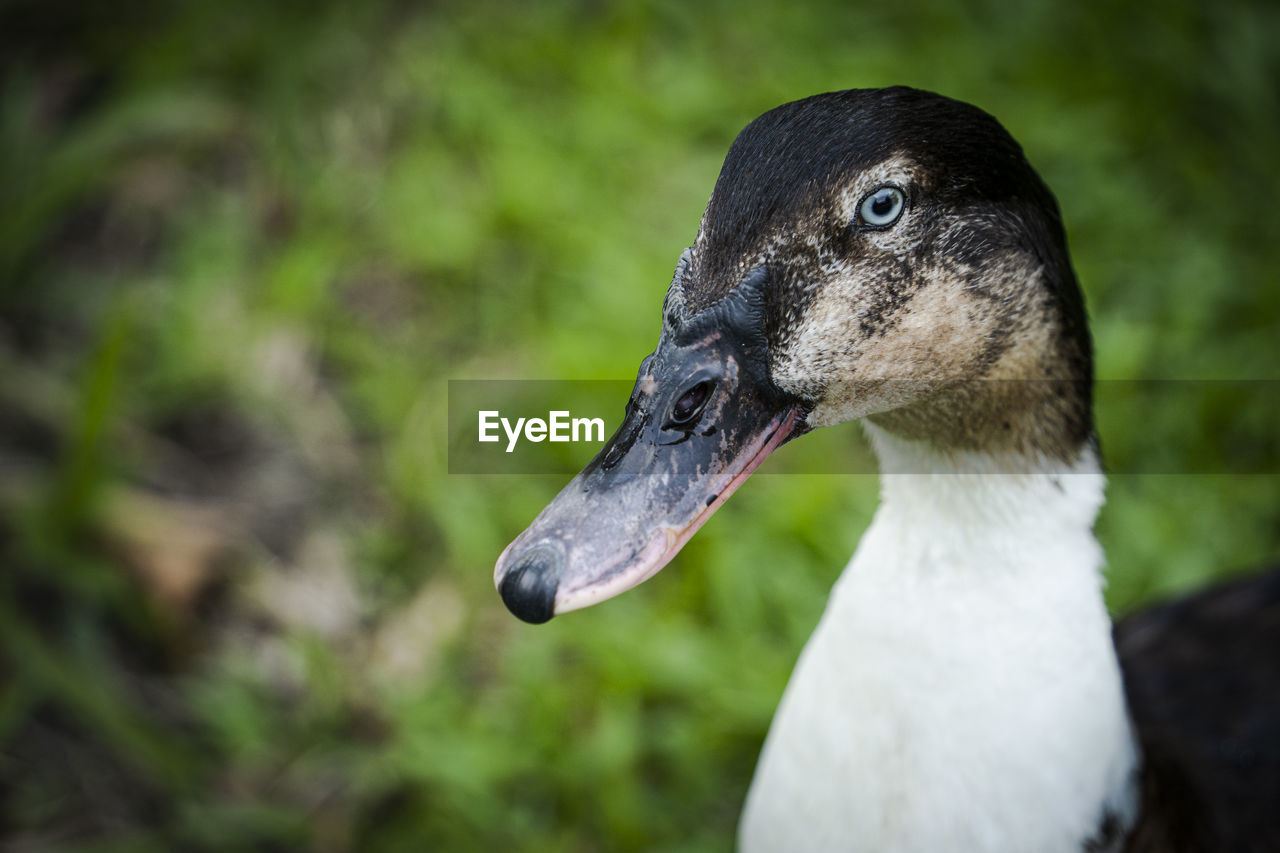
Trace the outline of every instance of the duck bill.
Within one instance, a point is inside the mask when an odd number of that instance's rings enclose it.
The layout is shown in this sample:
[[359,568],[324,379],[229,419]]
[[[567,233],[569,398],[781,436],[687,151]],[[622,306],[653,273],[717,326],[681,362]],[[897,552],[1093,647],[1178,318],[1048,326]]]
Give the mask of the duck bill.
[[[623,423],[602,450],[503,552],[495,568],[495,583],[506,605],[519,618],[536,624],[617,595],[656,574],[772,451],[803,430],[803,406],[771,384],[759,354],[728,326],[687,329],[683,337],[665,333],[658,349],[643,364]],[[700,404],[694,418],[685,417],[690,400]]]
[[704,523],[777,447],[794,434],[799,412],[792,407],[673,444],[640,438],[607,468],[605,459],[628,441],[628,432],[644,425],[626,422],[597,458],[576,476],[503,552],[495,568],[495,582],[508,608],[519,618],[534,623],[608,599],[648,579],[665,566]]

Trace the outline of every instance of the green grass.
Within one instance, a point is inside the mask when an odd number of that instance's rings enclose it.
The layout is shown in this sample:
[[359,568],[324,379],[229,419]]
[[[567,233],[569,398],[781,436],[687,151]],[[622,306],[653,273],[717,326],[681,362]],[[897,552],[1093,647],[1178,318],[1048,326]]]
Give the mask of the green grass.
[[[628,379],[656,340],[660,300],[735,133],[759,112],[826,89],[908,83],[977,103],[1003,120],[1059,196],[1094,324],[1100,376],[1106,379],[1279,379],[1280,259],[1273,215],[1280,144],[1280,11],[1266,3],[1024,4],[908,0],[891,4],[571,3],[135,4],[108,13],[8,2],[0,17],[0,438],[0,832],[29,849],[601,850],[727,849],[760,741],[796,654],[876,502],[873,476],[756,476],[657,579],[611,603],[535,628],[512,620],[491,589],[494,558],[563,483],[564,477],[447,475],[447,380],[498,378]],[[1280,477],[1264,440],[1260,473],[1117,475],[1098,528],[1112,566],[1108,600],[1117,611],[1253,567],[1280,554]],[[1118,471],[1199,469],[1274,427],[1264,409],[1203,394],[1194,403],[1168,392],[1139,412],[1101,410],[1102,442]],[[861,441],[849,425],[812,440],[821,449]],[[1171,464],[1149,435],[1172,436],[1183,455]],[[801,466],[798,446],[765,468]]]

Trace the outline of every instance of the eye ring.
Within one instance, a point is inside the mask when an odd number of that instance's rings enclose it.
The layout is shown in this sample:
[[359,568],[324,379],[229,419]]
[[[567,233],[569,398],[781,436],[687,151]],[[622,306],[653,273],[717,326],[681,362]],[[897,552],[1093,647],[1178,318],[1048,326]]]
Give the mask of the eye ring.
[[884,230],[893,226],[901,217],[906,207],[906,193],[895,185],[882,185],[868,193],[859,203],[857,211],[857,222],[860,230]]

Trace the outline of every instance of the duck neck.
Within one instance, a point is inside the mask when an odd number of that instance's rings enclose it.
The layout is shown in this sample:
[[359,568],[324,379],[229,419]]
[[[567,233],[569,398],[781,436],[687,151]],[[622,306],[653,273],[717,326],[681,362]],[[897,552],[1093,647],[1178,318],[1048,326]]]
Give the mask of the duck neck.
[[744,843],[753,823],[766,837],[780,801],[791,811],[810,812],[817,847],[830,840],[865,839],[865,849],[1080,850],[1110,834],[1118,838],[1133,820],[1135,752],[1101,588],[1102,555],[1091,528],[1103,498],[1104,480],[1091,448],[1067,465],[965,452],[939,452],[868,425],[882,468],[882,504],[832,595],[823,618],[798,663],[762,755],[743,827]]

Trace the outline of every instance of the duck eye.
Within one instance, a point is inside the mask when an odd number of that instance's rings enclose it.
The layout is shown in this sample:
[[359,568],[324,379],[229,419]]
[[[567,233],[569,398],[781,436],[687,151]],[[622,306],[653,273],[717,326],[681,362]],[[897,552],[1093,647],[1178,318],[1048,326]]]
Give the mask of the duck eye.
[[681,427],[690,424],[701,412],[710,396],[713,383],[709,381],[703,381],[687,389],[673,406],[667,427]]
[[858,213],[860,224],[870,229],[884,229],[894,224],[900,217],[904,208],[906,197],[903,191],[893,186],[883,186],[869,193],[859,204]]

